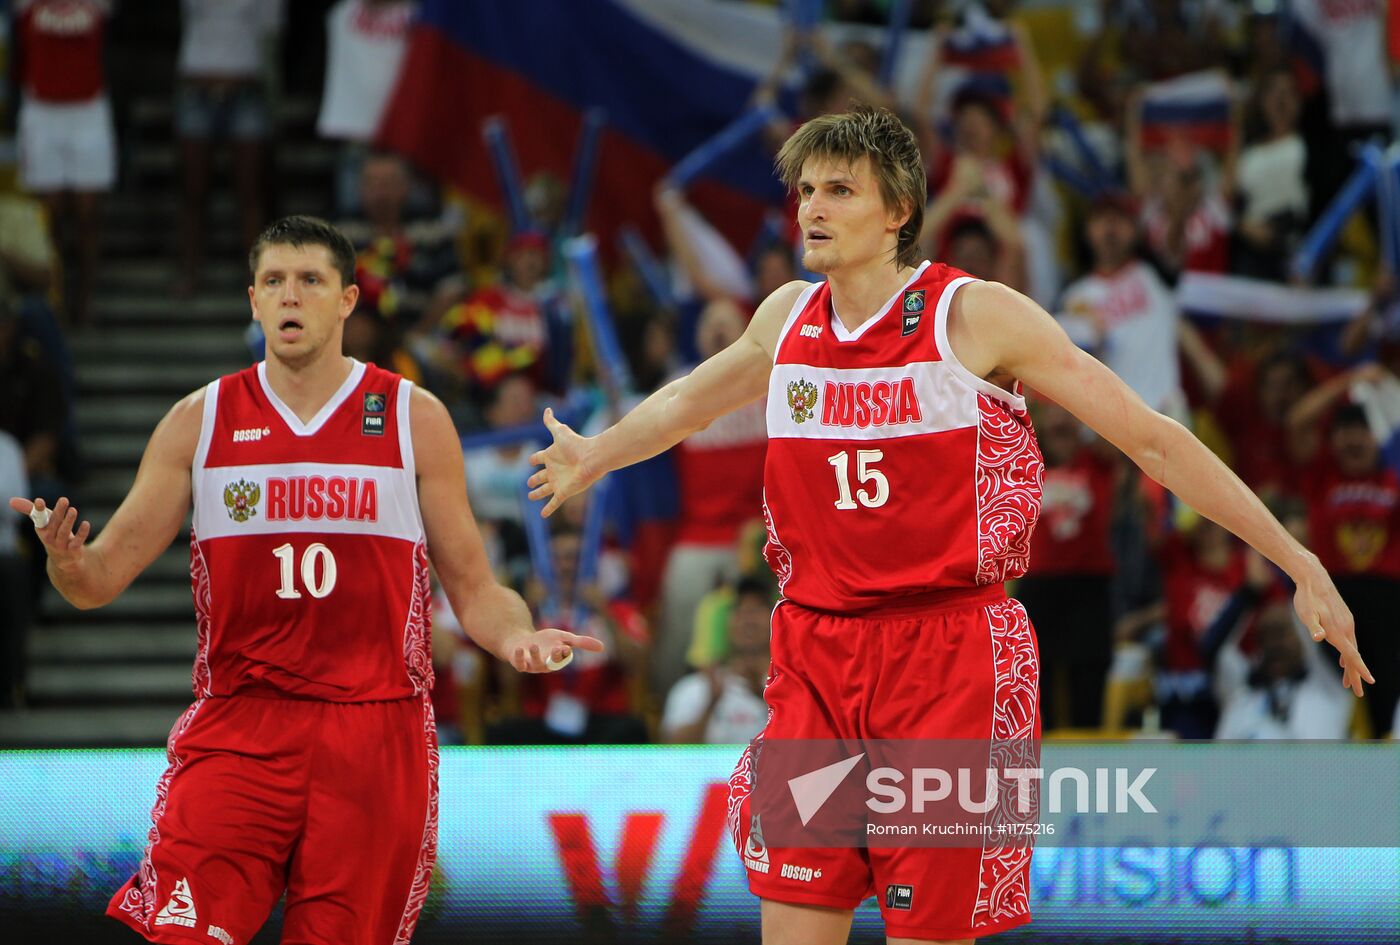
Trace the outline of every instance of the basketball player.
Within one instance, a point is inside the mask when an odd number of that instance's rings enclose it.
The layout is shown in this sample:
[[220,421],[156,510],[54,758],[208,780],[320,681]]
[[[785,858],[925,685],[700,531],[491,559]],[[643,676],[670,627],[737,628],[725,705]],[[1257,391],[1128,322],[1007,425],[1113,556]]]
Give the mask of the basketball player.
[[[913,135],[886,110],[857,109],[808,121],[786,143],[776,159],[782,178],[798,192],[805,267],[828,277],[818,284],[790,283],[763,301],[742,339],[654,394],[598,437],[584,438],[545,413],[555,441],[532,459],[541,468],[529,480],[547,515],[607,472],[665,450],[719,416],[767,393],[768,445],[765,488],[767,555],[785,595],[773,614],[766,739],[1006,739],[1038,736],[1036,644],[1024,610],[1004,594],[1003,583],[1024,573],[1040,499],[1042,463],[1022,398],[1023,383],[1066,407],[1193,507],[1245,539],[1296,579],[1295,605],[1316,639],[1328,638],[1340,652],[1344,684],[1360,695],[1362,679],[1372,680],[1355,647],[1351,617],[1317,558],[1295,542],[1242,483],[1181,425],[1151,410],[1105,366],[1074,346],[1052,318],[1021,294],[915,257],[926,191],[923,164]],[[731,782],[731,825],[761,907],[765,945],[832,945],[846,940],[856,905],[874,892],[881,901],[889,941],[965,942],[1028,922],[1029,848],[791,850],[766,847],[747,812],[751,753],[746,751]]]
[[[250,251],[250,306],[267,339],[265,362],[207,385],[175,405],[154,432],[129,495],[94,542],[66,499],[60,499],[39,532],[48,551],[48,574],[63,596],[80,609],[111,601],[174,540],[193,498],[191,566],[199,639],[193,676],[196,700],[171,731],[147,846],[137,874],[112,899],[107,912],[153,942],[246,945],[286,891],[283,942],[310,945],[385,945],[408,942],[426,897],[436,849],[437,751],[428,694],[432,683],[428,628],[429,554],[462,626],[484,647],[522,672],[542,672],[566,659],[572,647],[601,650],[601,642],[555,630],[534,631],[524,601],[494,581],[468,504],[458,437],[441,402],[397,375],[341,355],[341,329],[358,298],[352,246],[335,228],[310,217],[290,217],[269,225]],[[10,506],[43,522],[44,503],[13,498]]]

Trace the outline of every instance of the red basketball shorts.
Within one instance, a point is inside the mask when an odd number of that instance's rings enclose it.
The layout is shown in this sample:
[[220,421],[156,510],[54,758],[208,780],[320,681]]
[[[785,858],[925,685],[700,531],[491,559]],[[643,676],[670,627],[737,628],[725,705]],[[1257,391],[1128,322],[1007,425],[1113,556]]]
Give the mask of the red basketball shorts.
[[285,891],[283,945],[381,945],[407,943],[426,898],[436,849],[437,753],[431,710],[423,700],[348,703],[236,696],[207,698],[195,703],[174,726],[168,745],[169,766],[157,785],[148,844],[137,874],[113,897],[106,912],[155,943],[247,945]]
[[775,610],[772,623],[772,666],[765,694],[770,713],[766,728],[741,758],[730,783],[730,824],[753,894],[780,902],[851,910],[872,894],[879,900],[888,936],[921,939],[972,939],[1028,923],[1030,846],[924,847],[780,848],[766,845],[751,821],[752,761],[765,739],[905,740],[940,739],[983,740],[1039,737],[1038,657],[1035,639],[1024,608],[995,586],[929,595],[920,604],[852,617],[831,616],[784,601]]

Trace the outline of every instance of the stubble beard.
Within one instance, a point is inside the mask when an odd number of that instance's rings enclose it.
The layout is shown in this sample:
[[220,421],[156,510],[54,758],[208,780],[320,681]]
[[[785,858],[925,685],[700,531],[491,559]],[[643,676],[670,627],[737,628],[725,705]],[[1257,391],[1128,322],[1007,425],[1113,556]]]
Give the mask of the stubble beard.
[[841,261],[838,253],[826,248],[804,251],[803,258],[803,266],[808,272],[827,274],[839,267]]

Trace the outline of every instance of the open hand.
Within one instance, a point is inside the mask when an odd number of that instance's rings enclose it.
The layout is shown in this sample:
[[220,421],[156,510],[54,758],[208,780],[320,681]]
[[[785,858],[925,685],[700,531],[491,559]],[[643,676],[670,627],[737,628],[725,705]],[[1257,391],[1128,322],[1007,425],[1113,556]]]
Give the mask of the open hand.
[[548,628],[514,638],[508,645],[504,657],[519,672],[538,673],[551,672],[554,667],[548,665],[551,661],[557,664],[565,660],[574,648],[601,653],[605,647],[602,641],[593,637],[579,635],[558,629]]
[[584,491],[602,476],[589,469],[585,460],[589,439],[582,436],[554,417],[552,410],[547,408],[544,413],[543,421],[553,437],[552,445],[530,456],[530,464],[545,467],[532,474],[527,483],[532,489],[528,496],[532,501],[550,497],[541,513],[547,518],[567,499]]
[[1350,689],[1360,698],[1363,694],[1362,681],[1373,684],[1375,680],[1359,654],[1355,640],[1353,616],[1339,595],[1329,576],[1319,567],[1316,573],[1298,584],[1294,604],[1298,614],[1311,634],[1314,641],[1327,640],[1339,653],[1339,664],[1343,670],[1342,686]]

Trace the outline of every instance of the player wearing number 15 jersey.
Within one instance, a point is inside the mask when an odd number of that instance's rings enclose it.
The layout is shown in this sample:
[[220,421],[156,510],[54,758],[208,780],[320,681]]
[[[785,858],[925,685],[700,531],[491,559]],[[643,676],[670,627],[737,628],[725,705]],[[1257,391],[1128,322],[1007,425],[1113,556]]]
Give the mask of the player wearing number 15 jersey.
[[[918,259],[918,241],[926,193],[924,166],[913,134],[888,111],[860,107],[811,120],[778,153],[779,173],[797,193],[806,269],[826,275],[824,284],[790,283],[763,301],[742,338],[645,401],[595,438],[580,436],[545,412],[555,442],[534,456],[533,497],[549,497],[545,515],[609,471],[655,455],[726,413],[766,394],[769,441],[764,487],[769,559],[786,595],[773,614],[766,739],[860,742],[939,738],[1014,745],[1039,731],[1036,645],[1023,607],[1007,598],[1002,582],[1024,572],[1039,501],[1041,463],[1023,401],[1022,384],[1063,405],[1200,512],[1243,537],[1296,579],[1299,615],[1339,650],[1345,684],[1358,694],[1370,675],[1356,650],[1351,617],[1316,558],[1298,545],[1239,480],[1179,424],[1149,409],[1118,377],[1072,344],[1050,316],[1021,294]],[[992,842],[969,848],[779,848],[767,845],[751,808],[752,751],[743,755],[730,783],[730,826],[761,909],[764,945],[835,945],[847,939],[855,906],[872,893],[879,898],[889,941],[966,942],[1028,921],[1029,848]]]
[[[265,362],[214,382],[177,404],[155,430],[129,495],[95,541],[64,498],[40,529],[54,586],[77,607],[101,606],[114,598],[174,539],[192,499],[191,569],[199,641],[194,670],[195,701],[172,728],[144,855],[135,876],[112,898],[107,913],[154,942],[246,945],[285,892],[283,941],[320,945],[398,945],[408,942],[424,904],[436,849],[437,755],[429,694],[428,562],[431,558],[461,624],[486,649],[523,671],[542,672],[576,646],[601,650],[600,642],[555,630],[535,631],[520,596],[495,583],[469,508],[456,432],[441,402],[392,373],[342,356],[341,329],[357,301],[353,249],[342,234],[313,217],[290,217],[270,225],[251,250],[250,305],[268,340]],[[43,509],[43,501],[14,498],[10,505],[24,514]]]

